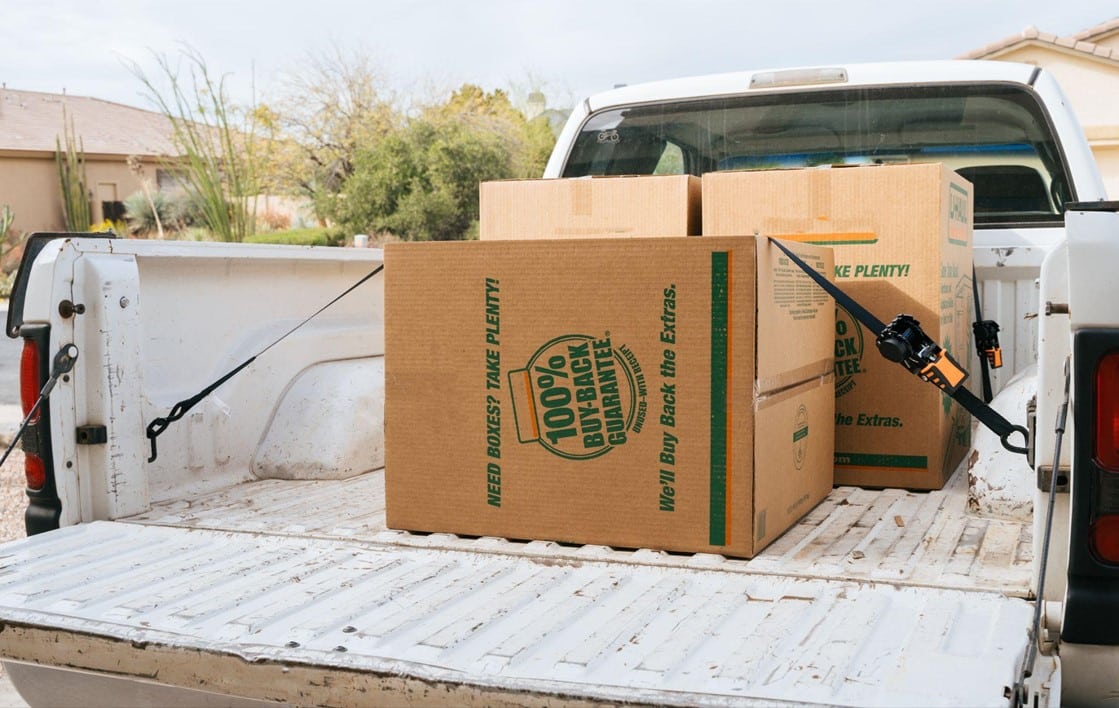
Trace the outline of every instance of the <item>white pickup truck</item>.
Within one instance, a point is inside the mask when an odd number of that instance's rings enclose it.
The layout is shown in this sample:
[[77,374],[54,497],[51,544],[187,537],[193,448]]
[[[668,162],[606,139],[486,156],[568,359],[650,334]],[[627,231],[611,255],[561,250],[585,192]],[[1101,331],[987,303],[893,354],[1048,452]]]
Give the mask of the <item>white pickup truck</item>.
[[[994,372],[995,406],[1015,424],[1034,419],[1031,462],[1002,450],[994,436],[979,429],[973,452],[942,491],[840,488],[753,560],[398,531],[385,528],[383,436],[383,287],[376,276],[270,349],[260,351],[381,263],[380,251],[141,241],[74,235],[38,236],[26,255],[9,311],[8,336],[23,336],[22,387],[28,409],[58,362],[65,370],[26,433],[29,538],[0,546],[0,656],[18,691],[33,705],[507,705],[580,704],[947,706],[1099,704],[1119,701],[1119,268],[1119,204],[1109,203],[1081,130],[1052,76],[1037,67],[1004,63],[939,62],[727,74],[614,89],[577,105],[546,169],[549,177],[847,163],[945,162],[975,184],[975,259],[985,316],[1000,323],[1006,366]],[[155,451],[145,430],[173,407],[258,353],[256,359],[166,428]],[[1056,433],[1071,358],[1071,408],[1053,476]],[[1049,481],[1057,477],[1048,545]],[[77,361],[56,356],[76,345]]]

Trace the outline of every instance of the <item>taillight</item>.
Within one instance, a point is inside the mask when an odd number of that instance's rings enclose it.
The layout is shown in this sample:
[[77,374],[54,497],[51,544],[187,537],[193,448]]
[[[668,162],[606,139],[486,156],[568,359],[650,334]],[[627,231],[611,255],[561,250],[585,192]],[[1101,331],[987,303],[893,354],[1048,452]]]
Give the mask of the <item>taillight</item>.
[[1096,482],[1094,486],[1092,510],[1091,542],[1094,554],[1103,562],[1119,565],[1119,350],[1113,349],[1102,355],[1097,364],[1095,382],[1094,460],[1098,468]]
[[36,491],[42,489],[46,483],[46,468],[44,462],[38,455],[25,454],[25,476],[28,489]]
[[1094,552],[1102,561],[1119,564],[1119,514],[1109,514],[1098,517],[1092,526],[1091,539]]
[[1100,467],[1113,472],[1119,472],[1119,351],[1112,351],[1101,358],[1096,368],[1095,393],[1096,400],[1095,423],[1096,432],[1094,456]]
[[[40,364],[41,356],[38,345],[34,340],[25,339],[22,351],[20,365],[20,391],[23,416],[27,416],[38,399],[42,384]],[[34,424],[38,422],[39,411],[29,423]]]
[[[1119,646],[1119,328],[1078,329],[1073,333],[1071,410],[1072,418],[1072,440],[1069,506],[1068,568],[1061,636],[1068,643]],[[1037,430],[1042,431],[1040,418]]]
[[[41,355],[37,341],[25,338],[20,363],[20,389],[22,409],[25,417],[29,414],[38,400],[42,384]],[[46,483],[46,465],[40,455],[35,452],[36,446],[29,446],[25,441],[24,448],[25,454],[24,463],[26,483],[29,490],[36,491],[43,489]],[[41,407],[29,421],[29,433],[41,420]]]

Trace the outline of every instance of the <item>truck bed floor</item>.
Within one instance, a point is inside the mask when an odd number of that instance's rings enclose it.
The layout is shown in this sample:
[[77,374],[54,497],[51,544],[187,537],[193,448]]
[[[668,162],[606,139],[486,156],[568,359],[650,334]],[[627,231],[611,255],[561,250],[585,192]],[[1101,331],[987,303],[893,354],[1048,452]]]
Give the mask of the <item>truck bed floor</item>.
[[199,499],[155,505],[150,512],[129,518],[129,522],[179,527],[365,541],[372,544],[511,555],[556,560],[603,560],[669,567],[685,567],[798,577],[886,582],[897,585],[990,590],[1017,597],[1028,597],[1032,570],[1032,524],[966,515],[966,475],[962,467],[943,490],[925,493],[838,487],[799,523],[752,560],[730,559],[710,554],[673,554],[647,550],[625,551],[602,546],[573,546],[547,542],[518,542],[495,538],[466,538],[448,534],[414,534],[385,527],[383,471],[377,471],[347,480],[322,482],[263,480],[246,483]]

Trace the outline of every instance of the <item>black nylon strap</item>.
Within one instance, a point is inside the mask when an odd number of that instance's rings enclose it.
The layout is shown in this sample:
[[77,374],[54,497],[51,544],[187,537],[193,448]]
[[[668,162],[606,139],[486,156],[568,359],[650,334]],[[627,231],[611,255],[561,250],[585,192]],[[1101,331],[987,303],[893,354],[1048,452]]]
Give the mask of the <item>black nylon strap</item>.
[[[1012,424],[992,408],[973,394],[965,386],[958,386],[953,393],[944,392],[949,395],[985,426],[998,435],[1003,447],[1009,451],[1022,454],[1027,454],[1026,445],[1018,446],[1009,442],[1009,437],[1016,432],[1021,433],[1024,441],[1028,444],[1028,433],[1025,427]],[[863,325],[877,336],[885,329],[885,325],[833,283],[819,273],[776,239],[769,240],[782,251],[799,267]]]
[[839,303],[843,307],[877,337],[885,328],[885,324],[858,303],[848,296],[823,275],[809,266],[784,245],[775,239],[769,240],[782,251],[811,278]]
[[[1023,426],[1012,424],[986,403],[977,397],[965,387],[961,386],[952,394],[953,398],[981,423],[998,435],[1003,447],[1009,451],[1019,453],[1024,455],[1028,453],[1028,430]],[[1022,446],[1015,445],[1009,442],[1010,436],[1016,432],[1021,434],[1024,442]]]
[[[993,397],[991,378],[986,355],[982,350],[978,351],[981,373],[981,379],[983,395],[983,400],[989,403]],[[978,282],[974,265],[973,268],[973,292],[975,312],[974,313],[975,325],[972,327],[977,327],[983,320],[982,316],[980,296],[978,292]],[[975,342],[978,350],[979,344],[979,340],[975,337]]]
[[172,423],[180,419],[198,403],[231,378],[254,361],[257,356],[253,356],[239,365],[192,397],[183,400],[175,404],[167,416],[154,418],[146,429],[146,436],[150,439],[152,453],[147,462],[153,462],[157,456],[156,438]]
[[378,266],[344,291],[255,354],[193,396],[176,403],[167,416],[154,418],[146,429],[146,436],[151,442],[151,455],[147,462],[153,462],[158,456],[156,439],[173,423],[180,419],[198,403],[231,378],[255,361],[257,357],[262,355],[354,290],[384,270],[384,264]]

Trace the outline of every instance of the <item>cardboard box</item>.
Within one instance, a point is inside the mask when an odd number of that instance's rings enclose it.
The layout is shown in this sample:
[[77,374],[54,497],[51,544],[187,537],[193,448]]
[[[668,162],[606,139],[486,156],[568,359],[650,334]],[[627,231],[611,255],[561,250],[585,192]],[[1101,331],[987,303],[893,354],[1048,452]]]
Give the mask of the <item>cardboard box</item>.
[[498,181],[482,183],[480,187],[480,217],[479,234],[481,240],[497,240],[609,236],[683,236],[700,234],[700,178],[688,175],[665,175]]
[[[753,556],[831,491],[833,439],[833,303],[766,240],[669,238],[389,244],[386,249],[386,483],[387,525],[399,529]],[[796,248],[824,273],[834,267],[829,249],[800,244]]]
[[[940,164],[720,173],[705,174],[703,201],[705,235],[762,234],[781,239],[831,245],[835,250],[835,280],[848,294],[886,323],[902,312],[916,316],[927,333],[966,367],[970,357],[972,310],[972,192],[970,184]],[[926,489],[941,488],[970,446],[970,417],[957,403],[876,352],[875,338],[844,310],[837,309],[835,343],[836,365],[836,483]]]

